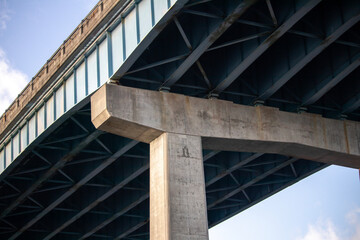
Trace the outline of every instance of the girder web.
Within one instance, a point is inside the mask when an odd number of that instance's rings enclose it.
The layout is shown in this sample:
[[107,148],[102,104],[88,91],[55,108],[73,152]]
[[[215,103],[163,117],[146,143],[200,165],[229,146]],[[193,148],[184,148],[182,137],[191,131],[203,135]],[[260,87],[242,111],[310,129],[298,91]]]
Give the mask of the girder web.
[[[346,118],[358,120],[360,115],[356,112],[360,105],[359,96],[355,94],[360,88],[357,84],[353,84],[359,64],[360,39],[357,34],[359,27],[360,5],[352,0],[341,1],[337,0],[308,0],[286,1],[277,0],[257,1],[248,1],[245,5],[240,1],[225,1],[213,0],[188,3],[173,20],[143,53],[119,81],[123,85],[184,94],[192,96],[210,98],[214,97],[248,105],[262,104],[280,108],[282,110],[294,112],[308,111],[332,118]],[[347,99],[338,99],[338,96],[347,96]],[[346,85],[343,89],[338,87],[342,83]],[[326,14],[329,10],[337,14]],[[348,94],[349,89],[355,93]],[[323,63],[330,67],[322,67]]]
[[[103,134],[89,142],[69,161],[65,165],[32,191],[25,200],[0,220],[0,235],[6,239],[26,239],[30,236],[40,239],[149,239],[149,172],[149,151],[147,145],[109,134]],[[241,153],[204,150],[204,166],[205,172],[209,214],[209,222],[211,226],[254,204],[261,199],[267,197],[317,170],[322,169],[325,165],[303,160],[299,160],[283,156],[258,153]],[[29,157],[38,156],[35,160],[44,159],[40,163],[48,167],[41,171],[25,171],[27,164],[20,167],[2,181],[3,188],[11,188],[15,194],[23,187],[29,187],[19,183],[33,182],[37,179],[42,178],[55,161],[61,161],[61,156],[57,159],[48,159],[47,149],[42,146],[61,145],[56,151],[71,146],[75,149],[81,141],[80,134],[73,131],[75,137],[70,137],[63,133],[63,129],[70,129],[67,121],[57,134],[51,134],[52,138],[44,140],[37,149],[33,150]],[[74,126],[79,126],[81,132],[88,132],[86,121],[90,122],[90,116],[77,123],[73,119],[78,119],[75,114],[69,121]],[[2,207],[8,206],[17,195],[0,205]],[[16,187],[8,181],[15,181]],[[30,166],[30,159],[26,162]],[[67,148],[70,152],[74,150]]]
[[[149,171],[149,150],[147,145],[109,134],[101,134],[90,141],[87,137],[95,132],[90,123],[90,114],[75,114],[58,129],[29,153],[25,161],[2,181],[0,191],[12,191],[8,198],[0,198],[0,208],[5,209],[16,204],[6,212],[0,221],[0,236],[5,239],[26,239],[34,236],[38,239],[148,239],[149,235]],[[289,159],[283,156],[255,153],[241,153],[204,150],[204,164],[209,212],[209,223],[213,225],[243,209],[253,204],[264,196],[268,196],[308,174],[325,166],[304,160]],[[48,171],[65,158],[71,153],[72,157],[49,175]],[[33,189],[25,195],[19,194],[25,189]],[[88,139],[85,145],[83,139]],[[49,151],[48,146],[53,146]]]
[[[360,58],[360,38],[359,34],[360,4],[354,0],[268,0],[264,1],[220,0],[188,1],[182,9],[174,9],[174,17],[137,48],[112,78],[127,86],[155,90],[167,91],[204,98],[218,98],[248,105],[262,104],[293,112],[307,111],[320,114],[327,117],[359,120],[360,94],[359,72]],[[90,108],[88,104],[74,112],[62,122],[55,122],[56,127],[50,127],[20,156],[21,162],[0,178],[0,239],[149,239],[149,145],[95,130],[91,122]],[[322,163],[267,153],[226,152],[203,150],[209,227],[215,225],[327,166]],[[324,14],[329,9],[335,14]]]
[[[25,201],[40,205],[32,198],[30,198],[30,194],[36,189],[44,184],[44,182],[59,172],[61,173],[61,168],[64,167],[65,163],[72,160],[76,154],[84,148],[88,142],[100,135],[100,132],[95,130],[93,126],[89,124],[81,129],[75,127],[74,122],[71,120],[64,124],[65,127],[72,128],[73,132],[68,132],[57,130],[62,132],[56,138],[54,134],[44,141],[44,145],[40,145],[36,147],[24,162],[23,166],[27,169],[23,171],[21,170],[15,171],[8,176],[8,180],[3,181],[2,184],[12,182],[12,185],[7,184],[14,189],[18,188],[18,195],[15,199],[9,200],[6,208],[2,209],[0,216],[1,219],[5,218],[9,213],[17,208],[19,204],[23,203]],[[82,137],[71,138],[70,136],[74,134],[76,135],[82,133]],[[1,195],[8,195],[4,193],[9,190],[3,187],[0,191],[4,191]],[[39,178],[34,178],[35,173],[41,174]],[[86,128],[86,134],[83,133]],[[75,119],[76,115],[72,118]]]

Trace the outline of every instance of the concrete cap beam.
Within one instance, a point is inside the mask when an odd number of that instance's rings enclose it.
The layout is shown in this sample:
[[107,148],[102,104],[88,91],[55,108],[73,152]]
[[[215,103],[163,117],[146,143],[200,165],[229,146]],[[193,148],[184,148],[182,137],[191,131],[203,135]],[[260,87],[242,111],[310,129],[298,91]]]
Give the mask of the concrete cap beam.
[[107,84],[102,87],[91,97],[92,121],[96,128],[115,134],[144,142],[149,143],[165,132],[188,135],[201,136],[204,148],[214,150],[271,153],[281,154],[299,158],[356,168],[360,168],[360,123],[352,121],[328,119],[316,114],[304,113],[299,114],[280,111],[278,109],[264,106],[247,106],[216,99],[202,99],[178,94],[145,90]]

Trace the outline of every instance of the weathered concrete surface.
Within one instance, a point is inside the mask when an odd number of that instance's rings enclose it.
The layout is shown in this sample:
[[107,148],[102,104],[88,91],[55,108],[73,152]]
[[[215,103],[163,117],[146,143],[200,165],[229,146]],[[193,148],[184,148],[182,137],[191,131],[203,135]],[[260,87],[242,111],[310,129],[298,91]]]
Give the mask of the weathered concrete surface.
[[201,139],[199,136],[188,136],[169,133],[164,133],[150,143],[150,240],[208,240],[208,234],[207,211],[206,205],[205,186]]
[[327,119],[315,114],[304,113],[300,114],[284,112],[274,108],[261,106],[255,107],[236,104],[227,101],[202,99],[176,94],[137,89],[114,85],[105,85],[94,94],[91,100],[92,110],[92,120],[95,126],[102,130],[140,141],[149,143],[165,132],[197,136],[201,136],[203,141],[203,147],[207,149],[255,152],[276,153],[306,159],[356,168],[360,168],[360,123],[352,121]]

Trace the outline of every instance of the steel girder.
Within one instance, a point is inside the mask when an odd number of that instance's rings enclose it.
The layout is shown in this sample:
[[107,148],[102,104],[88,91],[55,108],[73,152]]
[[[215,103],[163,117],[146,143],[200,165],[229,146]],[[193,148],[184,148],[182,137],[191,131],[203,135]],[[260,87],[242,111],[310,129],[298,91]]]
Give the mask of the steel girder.
[[[350,101],[357,101],[356,94],[359,90],[358,84],[353,84],[359,63],[357,59],[360,49],[360,39],[357,33],[359,27],[360,5],[357,1],[349,0],[344,1],[330,0],[317,1],[301,0],[291,2],[278,0],[256,2],[248,5],[229,22],[228,17],[240,6],[244,7],[241,1],[212,1],[190,2],[180,11],[174,19],[144,52],[119,81],[126,86],[165,90],[200,97],[217,97],[245,105],[263,104],[279,108],[286,111],[307,111],[333,118],[347,117],[353,120],[358,120],[360,116],[357,112],[358,105],[354,104],[345,112],[343,108]],[[226,25],[225,31],[221,26]],[[344,99],[338,96],[349,97]],[[355,100],[350,100],[352,95]]]
[[[62,161],[63,155],[67,156],[83,142],[91,132],[90,115],[86,114],[89,110],[87,105],[85,109],[72,116],[23,159],[25,163],[18,166],[2,180],[0,191],[9,193],[6,198],[0,198],[0,208],[5,209],[16,202],[22,189],[31,188],[26,199],[18,203],[17,207],[9,210],[0,222],[0,236],[5,239],[28,239],[32,237],[39,239],[120,239],[127,238],[148,239],[149,203],[149,184],[148,180],[149,160],[148,145],[126,139],[109,134],[102,134],[90,141],[57,171],[51,176],[34,186],[38,179],[43,179],[52,166]],[[218,152],[204,149],[204,164],[209,214],[209,224],[212,226],[246,208],[301,179],[314,171],[321,169],[326,165],[309,161],[293,159],[277,155],[253,153]]]
[[[264,100],[263,104],[289,111],[303,110],[318,113],[328,117],[347,117],[353,120],[359,120],[359,69],[360,39],[358,35],[360,6],[359,1],[313,0],[301,0],[293,1],[279,0],[255,1],[247,5],[240,0],[184,1],[185,7],[173,10],[174,17],[168,15],[168,20],[136,53],[113,77],[124,85],[155,90],[159,89],[201,97],[216,97],[242,104],[253,104],[254,100]],[[148,145],[109,134],[97,132],[91,125],[87,99],[44,132],[0,177],[0,238],[9,239],[149,239]],[[213,226],[317,171],[327,166],[321,163],[272,154],[223,152],[204,150],[204,163],[209,226]],[[269,39],[275,40],[267,45]]]
[[[219,93],[225,90],[233,82],[258,58],[289,30],[292,27],[299,21],[309,12],[316,6],[320,3],[321,0],[312,0],[314,1],[305,2],[304,6],[301,6],[299,10],[298,10],[287,19],[285,20],[283,24],[274,31],[252,52],[230,73],[229,73],[227,77],[220,82],[211,92]],[[260,94],[260,98],[262,97]],[[273,13],[273,11],[270,12]]]

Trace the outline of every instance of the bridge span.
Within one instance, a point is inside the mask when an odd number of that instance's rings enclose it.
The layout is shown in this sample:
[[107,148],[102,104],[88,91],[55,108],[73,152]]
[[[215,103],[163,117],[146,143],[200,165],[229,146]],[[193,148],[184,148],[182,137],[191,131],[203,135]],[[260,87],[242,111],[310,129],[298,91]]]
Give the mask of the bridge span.
[[0,239],[208,239],[208,229],[310,175],[332,164],[360,169],[360,1],[354,0],[101,0],[33,78],[0,119]]

